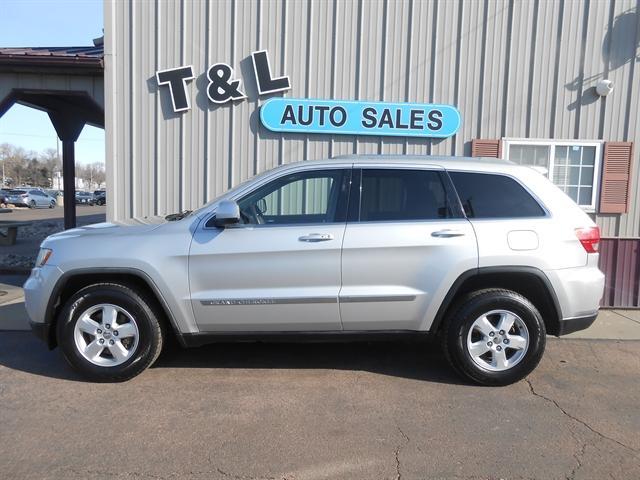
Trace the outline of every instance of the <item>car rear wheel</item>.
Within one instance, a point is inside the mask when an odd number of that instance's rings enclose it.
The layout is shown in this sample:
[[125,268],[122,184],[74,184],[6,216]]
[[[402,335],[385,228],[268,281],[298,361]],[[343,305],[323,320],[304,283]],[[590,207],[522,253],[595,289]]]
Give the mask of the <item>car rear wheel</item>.
[[528,299],[513,291],[498,289],[488,289],[471,293],[463,299],[445,325],[443,339],[444,350],[448,360],[461,375],[477,383],[485,385],[507,385],[523,379],[538,365],[544,351],[546,339],[546,330],[540,314],[536,308]]
[[162,348],[162,331],[158,313],[155,309],[154,302],[143,294],[123,285],[107,283],[102,283],[89,286],[81,290],[69,299],[59,316],[57,328],[58,342],[67,361],[86,378],[93,381],[125,381],[139,374],[156,360]]

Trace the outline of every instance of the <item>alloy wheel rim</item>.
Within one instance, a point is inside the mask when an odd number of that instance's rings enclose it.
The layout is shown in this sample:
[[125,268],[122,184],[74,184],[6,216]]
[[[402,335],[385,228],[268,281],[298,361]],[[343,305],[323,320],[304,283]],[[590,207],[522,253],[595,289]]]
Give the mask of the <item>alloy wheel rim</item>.
[[111,304],[97,304],[86,310],[79,316],[74,328],[74,338],[76,347],[81,356],[92,364],[104,367],[113,367],[123,364],[132,357],[137,349],[139,341],[139,329],[133,316],[122,307]]
[[485,370],[497,372],[509,370],[522,361],[528,350],[530,339],[528,329],[522,318],[513,312],[506,310],[493,310],[479,316],[473,323],[467,335],[466,346],[469,354],[474,363]]

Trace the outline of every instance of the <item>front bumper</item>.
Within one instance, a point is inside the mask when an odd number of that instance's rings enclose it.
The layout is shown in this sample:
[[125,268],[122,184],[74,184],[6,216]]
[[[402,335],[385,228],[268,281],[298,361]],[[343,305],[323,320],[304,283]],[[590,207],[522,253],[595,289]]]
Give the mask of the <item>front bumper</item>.
[[30,320],[29,322],[31,329],[33,333],[37,338],[41,340],[47,345],[49,349],[54,349],[54,344],[51,335],[51,325],[47,323],[37,323]]
[[586,329],[592,325],[595,321],[598,315],[598,312],[594,312],[596,313],[590,315],[579,317],[564,319],[559,322],[558,336],[562,336],[578,331]]
[[58,267],[46,265],[43,267],[32,269],[31,274],[23,286],[25,297],[25,307],[30,320],[31,329],[37,337],[45,341],[51,349],[51,345],[50,327],[51,321],[47,314],[49,311],[49,304],[54,293],[55,287],[63,272]]

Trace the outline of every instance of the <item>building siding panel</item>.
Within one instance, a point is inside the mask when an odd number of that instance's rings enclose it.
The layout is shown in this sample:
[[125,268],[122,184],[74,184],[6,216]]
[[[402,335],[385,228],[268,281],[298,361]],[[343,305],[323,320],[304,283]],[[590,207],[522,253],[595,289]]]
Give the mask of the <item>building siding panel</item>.
[[605,274],[605,290],[601,303],[603,307],[618,308],[640,308],[640,239],[636,238],[624,239],[616,238],[601,239],[599,267]]
[[[358,152],[460,155],[469,154],[472,138],[519,137],[627,141],[637,141],[640,69],[637,64],[639,37],[637,2],[633,0],[602,1],[483,0],[478,2],[401,0],[272,1],[240,0],[191,2],[184,0],[137,2],[105,1],[106,127],[109,194],[108,218],[162,214],[194,208],[248,177],[282,163]],[[290,134],[276,135],[259,125],[258,108],[268,97],[258,98],[249,54],[258,49],[268,50],[273,73],[289,75],[292,87],[284,96],[297,97],[452,103],[459,107],[464,123],[455,138],[440,140]],[[206,68],[216,62],[230,63],[249,99],[216,106],[206,99]],[[186,113],[174,114],[165,87],[158,89],[154,79],[155,70],[193,64],[196,79],[188,84],[192,108]],[[605,236],[640,236],[640,206],[638,200],[638,151],[636,147],[629,214],[596,216]],[[614,92],[605,99],[594,96],[593,89],[597,80],[607,77],[615,83]]]

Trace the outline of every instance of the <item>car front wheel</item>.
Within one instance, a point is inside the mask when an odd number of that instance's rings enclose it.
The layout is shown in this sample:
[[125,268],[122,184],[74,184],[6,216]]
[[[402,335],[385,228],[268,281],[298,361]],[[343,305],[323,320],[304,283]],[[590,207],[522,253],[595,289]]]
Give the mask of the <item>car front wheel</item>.
[[498,289],[487,289],[471,293],[462,300],[452,316],[446,323],[443,336],[444,350],[449,361],[456,370],[465,377],[477,383],[485,385],[507,385],[523,379],[538,365],[544,351],[546,339],[545,325],[538,310],[528,299],[513,291]]
[[152,301],[142,293],[123,285],[108,283],[101,283],[85,287],[69,299],[59,316],[57,327],[58,343],[67,361],[88,380],[106,382],[125,381],[139,374],[156,360],[162,348],[162,331],[157,312]]

